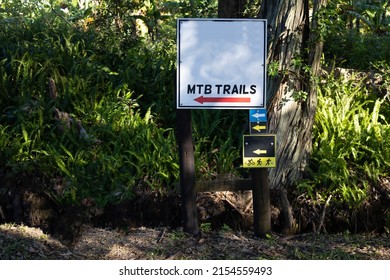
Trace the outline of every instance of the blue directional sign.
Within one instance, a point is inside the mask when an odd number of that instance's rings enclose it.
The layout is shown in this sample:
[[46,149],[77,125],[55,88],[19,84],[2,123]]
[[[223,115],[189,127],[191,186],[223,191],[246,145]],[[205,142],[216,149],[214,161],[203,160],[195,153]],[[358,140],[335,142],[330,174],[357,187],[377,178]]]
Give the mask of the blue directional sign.
[[267,120],[267,113],[266,109],[251,109],[250,111],[249,109],[250,121],[251,122],[266,122]]
[[250,127],[250,134],[254,134],[265,133],[267,132],[267,113],[266,109],[253,109],[249,110],[249,117],[250,123],[249,121]]

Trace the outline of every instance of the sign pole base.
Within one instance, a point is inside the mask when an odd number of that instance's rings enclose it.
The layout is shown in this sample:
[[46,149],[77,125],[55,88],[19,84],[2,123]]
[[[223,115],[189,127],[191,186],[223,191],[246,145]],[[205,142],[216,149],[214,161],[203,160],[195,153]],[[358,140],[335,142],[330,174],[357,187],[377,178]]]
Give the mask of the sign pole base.
[[177,125],[177,139],[179,151],[180,171],[180,185],[182,205],[183,230],[188,233],[194,236],[199,234],[198,216],[196,203],[195,180],[195,172],[194,151],[192,137],[192,131],[191,110],[187,109],[176,109]]
[[254,232],[255,236],[263,238],[267,237],[267,235],[271,233],[271,219],[270,196],[270,187],[268,177],[268,168],[257,168],[251,170],[251,175],[253,187],[252,192],[253,199],[254,223]]

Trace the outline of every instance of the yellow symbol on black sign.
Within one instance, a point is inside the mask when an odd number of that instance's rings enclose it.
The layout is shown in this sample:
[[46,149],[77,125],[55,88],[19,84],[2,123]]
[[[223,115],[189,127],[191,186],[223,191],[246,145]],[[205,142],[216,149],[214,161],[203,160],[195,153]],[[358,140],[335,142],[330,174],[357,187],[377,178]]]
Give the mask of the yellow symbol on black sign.
[[267,150],[264,150],[258,149],[252,152],[258,155],[263,154],[267,154]]
[[267,131],[267,123],[265,122],[250,122],[250,134],[266,133]]
[[259,131],[267,129],[266,128],[266,126],[263,126],[257,125],[253,127],[253,129]]

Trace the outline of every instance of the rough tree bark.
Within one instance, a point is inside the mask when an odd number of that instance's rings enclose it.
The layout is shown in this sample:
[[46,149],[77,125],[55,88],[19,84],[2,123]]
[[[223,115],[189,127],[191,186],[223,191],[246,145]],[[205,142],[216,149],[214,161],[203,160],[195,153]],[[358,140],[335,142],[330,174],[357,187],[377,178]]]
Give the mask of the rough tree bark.
[[[261,7],[258,17],[268,21],[268,54],[267,63],[277,63],[279,74],[275,76],[269,76],[267,80],[267,89],[269,120],[269,132],[277,134],[277,168],[270,170],[270,186],[278,194],[284,222],[284,227],[290,231],[294,229],[294,219],[287,194],[287,190],[293,186],[302,177],[308,161],[312,146],[312,140],[311,135],[317,103],[317,95],[313,77],[318,76],[323,45],[316,36],[314,31],[316,27],[316,12],[327,3],[327,0],[314,0],[311,8],[309,0],[262,0]],[[243,17],[243,12],[248,1],[219,0],[218,17],[233,18]],[[311,72],[305,72],[302,65],[310,66]]]
[[[267,77],[267,87],[269,128],[270,132],[277,134],[277,167],[270,170],[270,180],[271,188],[277,191],[282,210],[284,221],[284,227],[289,230],[293,230],[295,226],[291,207],[287,195],[287,191],[297,180],[301,179],[308,161],[312,146],[311,134],[317,103],[317,95],[315,86],[312,78],[318,75],[320,59],[322,51],[322,43],[317,41],[313,31],[316,25],[315,17],[309,17],[311,13],[315,16],[317,9],[326,4],[327,0],[315,0],[310,14],[309,0],[263,0],[261,6],[259,17],[268,20],[268,64],[277,63],[279,71],[277,76]],[[310,73],[303,71],[301,62],[311,67]]]

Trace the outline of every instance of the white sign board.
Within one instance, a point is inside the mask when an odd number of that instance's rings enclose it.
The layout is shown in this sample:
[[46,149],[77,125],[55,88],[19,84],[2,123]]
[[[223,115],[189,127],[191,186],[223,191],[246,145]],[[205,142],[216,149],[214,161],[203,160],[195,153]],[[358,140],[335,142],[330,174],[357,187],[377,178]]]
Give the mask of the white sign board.
[[177,46],[177,109],[254,109],[266,107],[265,89],[266,63],[266,20],[256,19],[178,19]]

